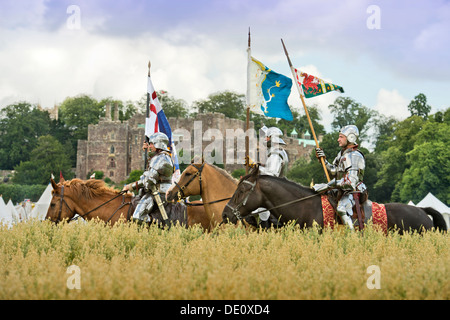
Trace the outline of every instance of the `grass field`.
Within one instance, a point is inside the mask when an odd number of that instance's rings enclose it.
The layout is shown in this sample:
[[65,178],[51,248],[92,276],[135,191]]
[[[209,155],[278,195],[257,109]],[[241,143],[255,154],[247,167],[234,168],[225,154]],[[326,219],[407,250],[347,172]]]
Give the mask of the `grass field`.
[[187,230],[179,227],[163,230],[157,228],[141,229],[135,224],[121,224],[111,228],[95,222],[62,224],[55,226],[46,222],[34,221],[20,224],[11,229],[0,227],[0,299],[190,299],[259,299],[450,299],[450,239],[448,234],[429,232],[423,235],[409,234],[401,236],[393,232],[386,236],[368,227],[364,234],[341,231],[325,231],[321,234],[315,229],[303,231],[294,226],[289,226],[281,230],[264,232],[250,232],[240,227],[228,226],[207,234],[196,228]]

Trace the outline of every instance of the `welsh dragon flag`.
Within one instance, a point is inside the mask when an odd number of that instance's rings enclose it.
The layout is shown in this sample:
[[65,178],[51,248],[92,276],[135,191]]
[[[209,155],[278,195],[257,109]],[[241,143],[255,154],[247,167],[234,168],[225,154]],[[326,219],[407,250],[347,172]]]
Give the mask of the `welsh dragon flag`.
[[338,91],[344,94],[344,89],[340,86],[329,83],[321,79],[314,76],[300,71],[301,70],[294,69],[296,77],[296,80],[301,87],[302,87],[305,98],[310,98],[314,97],[333,91]]

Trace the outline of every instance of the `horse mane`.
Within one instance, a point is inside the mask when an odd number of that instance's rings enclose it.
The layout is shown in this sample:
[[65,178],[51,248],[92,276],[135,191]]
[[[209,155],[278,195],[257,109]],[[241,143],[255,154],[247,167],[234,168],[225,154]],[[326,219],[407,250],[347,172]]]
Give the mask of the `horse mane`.
[[85,181],[76,178],[69,181],[66,181],[62,184],[67,187],[70,187],[72,191],[76,197],[81,197],[89,199],[103,195],[106,193],[115,195],[120,192],[116,190],[107,186],[103,180],[90,179]]
[[278,177],[267,175],[260,175],[259,172],[259,167],[253,170],[248,174],[244,176],[240,179],[239,184],[246,180],[252,176],[269,180],[274,180],[278,183],[280,183],[290,190],[292,190],[291,193],[295,194],[296,196],[300,196],[302,195],[296,193],[301,191],[306,192],[311,194],[316,193],[313,189],[309,188],[290,180],[285,177]]
[[222,175],[229,180],[236,184],[238,183],[238,180],[233,177],[225,170],[216,166],[217,165],[209,164],[211,166]]
[[268,175],[262,175],[259,177],[264,177],[264,179],[272,180],[276,180],[277,182],[281,183],[287,187],[292,188],[294,188],[295,191],[300,191],[300,190],[309,192],[310,193],[316,193],[314,190],[308,187],[304,186],[300,184],[290,180],[285,177],[279,178],[281,177],[276,177]]

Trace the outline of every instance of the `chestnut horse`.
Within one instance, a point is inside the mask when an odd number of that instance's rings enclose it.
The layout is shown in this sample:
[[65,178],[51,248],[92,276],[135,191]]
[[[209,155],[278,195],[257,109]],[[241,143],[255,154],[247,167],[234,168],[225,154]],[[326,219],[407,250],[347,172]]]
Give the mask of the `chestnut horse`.
[[178,200],[193,195],[201,195],[204,207],[207,215],[210,221],[209,228],[212,229],[222,222],[222,213],[226,204],[233,194],[239,182],[235,179],[224,170],[208,163],[203,162],[199,164],[193,163],[186,168],[181,175],[177,183],[171,186],[166,195],[168,201]]
[[[252,214],[252,211],[259,207],[269,208],[270,212],[276,216],[283,224],[293,220],[302,227],[312,227],[315,221],[320,227],[324,227],[322,206],[320,194],[311,189],[295,183],[284,178],[280,178],[264,175],[259,175],[258,167],[248,175],[242,178],[233,196],[224,209],[222,217],[224,222],[229,222],[236,223],[238,219],[242,219]],[[434,228],[442,230],[448,230],[445,221],[441,214],[432,208],[421,208],[399,203],[385,203],[387,218],[387,225],[388,229],[397,229],[401,235],[406,231],[415,231],[420,232]],[[432,215],[433,221],[427,216]]]
[[[129,221],[134,211],[131,194],[120,192],[106,186],[102,180],[95,180],[91,179],[86,181],[75,179],[68,181],[63,181],[57,184],[52,178],[51,183],[53,188],[52,195],[52,199],[47,213],[46,218],[53,222],[57,223],[65,219],[72,220],[76,214],[87,220],[97,218],[113,225],[121,218],[125,221]],[[200,223],[204,230],[210,225],[203,207],[188,207],[186,216],[186,210],[174,210],[172,215],[168,212],[169,218],[172,222],[177,221],[188,227]],[[162,220],[158,210],[156,214],[151,215],[158,220]]]

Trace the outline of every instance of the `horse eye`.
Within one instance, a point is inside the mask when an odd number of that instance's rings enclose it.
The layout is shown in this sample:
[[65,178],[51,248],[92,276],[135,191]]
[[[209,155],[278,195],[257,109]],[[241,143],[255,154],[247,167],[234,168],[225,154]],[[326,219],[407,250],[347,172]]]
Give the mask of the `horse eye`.
[[51,203],[50,206],[53,207],[55,206],[55,203]]

